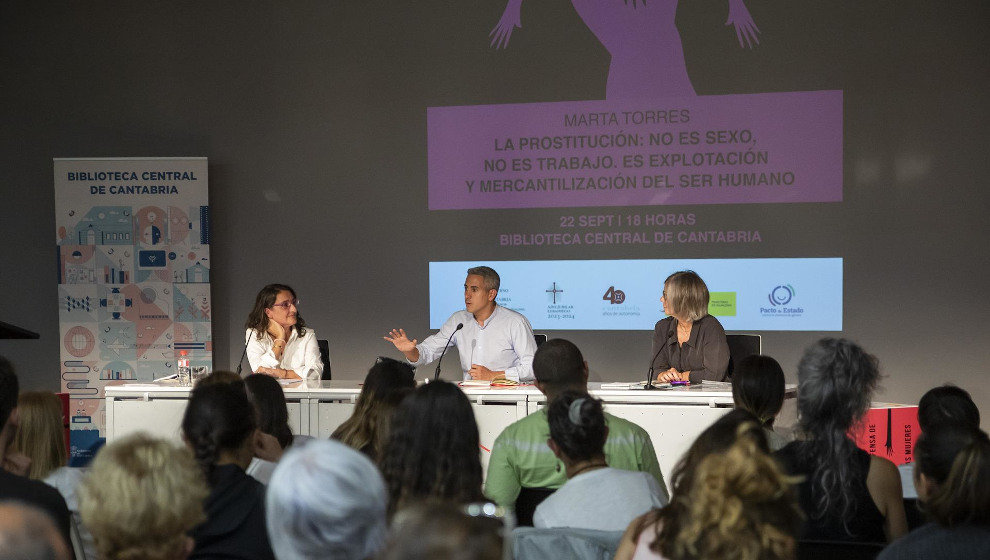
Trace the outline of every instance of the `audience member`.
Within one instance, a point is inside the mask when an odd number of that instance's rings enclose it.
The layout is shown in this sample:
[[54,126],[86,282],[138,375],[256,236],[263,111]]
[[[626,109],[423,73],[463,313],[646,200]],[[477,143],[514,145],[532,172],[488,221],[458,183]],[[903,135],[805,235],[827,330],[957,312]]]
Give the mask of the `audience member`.
[[462,504],[481,500],[482,469],[480,461],[480,443],[478,429],[469,400],[456,385],[442,380],[421,386],[405,397],[394,415],[382,463],[382,471],[388,488],[390,515],[417,501],[428,498],[442,499]]
[[92,536],[80,519],[77,489],[84,475],[84,469],[68,467],[62,404],[58,396],[50,392],[30,392],[21,394],[18,400],[19,428],[13,443],[14,449],[28,457],[31,462],[29,473],[30,478],[42,481],[58,490],[65,500],[78,529],[82,547],[87,558],[96,559],[96,551]]
[[747,410],[759,419],[766,434],[771,451],[779,450],[788,443],[788,439],[774,429],[774,422],[784,403],[785,383],[784,374],[780,365],[773,357],[762,355],[751,355],[744,358],[735,366],[731,381],[735,407]]
[[824,338],[812,345],[804,354],[798,365],[799,388],[798,393],[799,423],[803,439],[789,444],[776,453],[788,473],[805,477],[798,490],[799,501],[807,517],[801,539],[812,540],[872,542],[891,542],[908,531],[899,474],[893,463],[886,459],[868,454],[857,447],[848,434],[851,427],[862,418],[868,409],[880,377],[877,360],[857,345],[845,339]]
[[139,432],[116,440],[99,451],[79,489],[80,508],[83,520],[92,532],[102,560],[183,560],[193,549],[194,543],[187,533],[204,519],[203,502],[208,493],[206,482],[189,450]]
[[[499,508],[493,504],[472,504],[466,507],[443,502],[429,502],[411,506],[398,514],[393,523],[388,545],[378,560],[503,560],[506,550],[505,540],[510,529],[504,525],[500,518],[486,516],[485,511],[495,512]],[[471,510],[479,515],[468,514],[465,510]]]
[[[931,389],[923,395],[919,402],[918,409],[918,424],[922,433],[942,427],[960,426],[978,430],[980,426],[980,412],[968,392],[961,388],[950,384]],[[914,478],[914,462],[902,464],[898,467],[900,474],[905,498],[918,498],[913,482]]]
[[230,371],[218,370],[210,373],[205,377],[196,383],[195,388],[216,384],[238,384],[243,382],[243,379],[236,373]]
[[383,546],[386,530],[386,492],[383,480],[377,469],[368,458],[339,442],[323,440],[310,442],[304,446],[290,450],[276,468],[271,480],[266,498],[268,534],[278,560],[303,560],[329,558],[341,560],[360,560],[371,558]]
[[57,490],[42,482],[26,478],[30,468],[30,460],[24,455],[13,450],[12,445],[19,424],[19,414],[17,406],[19,393],[19,383],[11,363],[0,355],[0,501],[13,500],[37,507],[53,518],[66,544],[70,543],[70,513],[64,500]]
[[[493,446],[485,486],[485,495],[502,506],[513,507],[522,488],[559,488],[567,481],[561,463],[546,444],[550,436],[546,410],[542,409],[508,426],[497,438]],[[548,401],[567,390],[587,392],[588,367],[579,349],[572,342],[562,339],[552,339],[541,345],[534,358],[535,386],[547,397]],[[608,466],[618,469],[646,472],[655,478],[663,492],[662,496],[666,501],[667,493],[655,451],[648,433],[641,427],[627,420],[604,413],[609,435],[603,448]]]
[[884,560],[903,560],[928,558],[961,559],[984,557],[990,549],[990,441],[986,433],[977,428],[960,423],[959,425],[937,425],[922,433],[914,448],[915,466],[915,484],[918,490],[918,497],[932,522],[919,528],[887,547],[879,557]]
[[255,456],[246,470],[248,474],[264,484],[268,483],[275,467],[283,452],[291,445],[312,439],[312,436],[293,435],[288,422],[288,411],[284,391],[276,379],[266,374],[252,374],[243,379],[248,399],[254,408],[257,417],[259,433],[256,441]]
[[52,519],[44,512],[32,506],[13,501],[9,502],[0,502],[0,560],[70,560],[69,551]]
[[363,384],[352,415],[334,431],[331,437],[363,453],[376,462],[380,462],[388,437],[390,423],[395,410],[403,398],[415,388],[414,370],[409,364],[388,358],[381,358],[370,368]]
[[197,386],[192,392],[182,421],[182,432],[208,482],[210,493],[205,503],[206,521],[193,530],[195,545],[191,558],[214,558],[269,559],[273,558],[265,527],[264,504],[265,486],[244,473],[254,454],[256,434],[256,418],[254,410],[248,400],[242,383],[215,383]]
[[723,416],[698,437],[673,470],[671,503],[665,508],[651,511],[630,524],[615,556],[616,560],[659,558],[674,560],[713,558],[731,558],[741,560],[760,560],[793,559],[796,548],[796,536],[800,526],[801,513],[797,505],[790,480],[770,455],[764,433],[754,416],[745,410],[736,409]]
[[604,446],[609,432],[601,402],[585,393],[566,391],[552,400],[547,408],[550,437],[548,444],[556,457],[562,461],[568,481],[535,509],[534,526],[538,528],[568,527],[612,531],[623,531],[633,519],[651,509],[664,506],[667,502],[666,493],[655,479],[647,473],[610,468],[604,453]]

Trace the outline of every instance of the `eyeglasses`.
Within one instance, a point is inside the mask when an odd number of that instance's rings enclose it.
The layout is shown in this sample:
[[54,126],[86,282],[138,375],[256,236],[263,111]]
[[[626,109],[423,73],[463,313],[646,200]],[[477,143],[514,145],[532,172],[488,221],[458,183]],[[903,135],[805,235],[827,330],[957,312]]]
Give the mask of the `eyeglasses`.
[[272,307],[280,307],[286,310],[291,306],[296,306],[297,308],[301,300],[297,299],[291,299],[293,300],[288,300],[284,302],[280,303],[273,304]]

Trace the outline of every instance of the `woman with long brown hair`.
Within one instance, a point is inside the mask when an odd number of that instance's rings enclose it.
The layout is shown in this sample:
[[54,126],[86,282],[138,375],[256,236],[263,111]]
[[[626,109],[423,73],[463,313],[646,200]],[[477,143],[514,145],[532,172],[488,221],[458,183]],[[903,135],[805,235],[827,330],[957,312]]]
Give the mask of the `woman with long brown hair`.
[[294,379],[314,378],[318,380],[322,374],[323,366],[315,332],[306,326],[305,322],[298,312],[299,300],[291,287],[283,284],[268,284],[258,293],[255,304],[246,323],[245,350],[252,372],[270,375],[277,378]]

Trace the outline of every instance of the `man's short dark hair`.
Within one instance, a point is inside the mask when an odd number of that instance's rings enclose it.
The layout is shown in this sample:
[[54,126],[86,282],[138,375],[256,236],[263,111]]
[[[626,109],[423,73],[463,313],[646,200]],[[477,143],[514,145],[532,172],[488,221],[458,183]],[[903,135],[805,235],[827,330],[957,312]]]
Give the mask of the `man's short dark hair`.
[[14,371],[13,365],[4,357],[0,355],[0,430],[4,427],[12,411],[17,405],[19,390],[18,379]]
[[585,383],[584,372],[584,359],[579,349],[570,341],[563,339],[551,339],[540,345],[534,356],[533,367],[535,378],[543,385],[557,389],[561,389],[581,386]]

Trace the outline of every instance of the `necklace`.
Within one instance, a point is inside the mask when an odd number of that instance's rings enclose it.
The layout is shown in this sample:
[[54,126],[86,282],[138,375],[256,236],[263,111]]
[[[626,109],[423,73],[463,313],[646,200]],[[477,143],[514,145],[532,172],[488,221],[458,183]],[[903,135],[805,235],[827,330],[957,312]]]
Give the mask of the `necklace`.
[[597,468],[604,468],[608,466],[606,462],[600,462],[590,463],[576,470],[570,474],[569,478],[572,478],[581,473],[590,470]]

